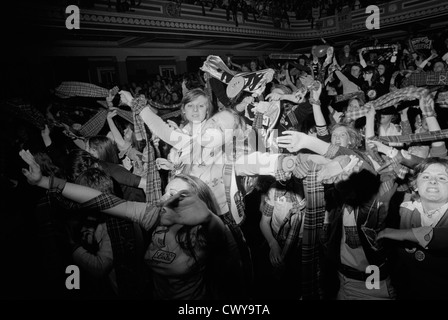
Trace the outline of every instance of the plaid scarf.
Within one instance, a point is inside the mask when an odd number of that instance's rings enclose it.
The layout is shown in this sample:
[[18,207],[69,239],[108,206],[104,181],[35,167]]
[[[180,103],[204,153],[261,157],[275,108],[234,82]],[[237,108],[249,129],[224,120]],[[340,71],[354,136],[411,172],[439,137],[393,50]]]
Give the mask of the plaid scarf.
[[402,82],[402,86],[409,86],[411,85],[419,87],[420,86],[427,86],[444,85],[448,85],[448,71],[443,72],[421,72],[413,73]]
[[407,135],[395,136],[387,136],[375,137],[371,140],[376,140],[388,145],[393,144],[409,144],[414,143],[431,142],[444,140],[448,138],[448,128],[443,130],[433,131],[429,132],[417,133]]
[[398,45],[394,44],[391,45],[387,44],[382,44],[384,45],[379,45],[366,47],[359,50],[359,51],[364,50],[364,52],[376,50],[379,50],[392,49],[392,51],[388,51],[378,57],[378,61],[380,62],[391,59],[390,60],[393,64],[396,60],[396,57],[398,53]]
[[28,122],[33,125],[40,130],[44,129],[47,122],[43,114],[39,111],[33,106],[29,104],[24,102],[21,98],[16,98],[14,99],[10,99],[3,102],[2,105],[8,109],[5,109],[14,116],[16,116]]
[[[106,122],[107,118],[108,110],[102,109],[86,122],[79,130],[80,134],[85,137],[91,137],[97,135],[104,126]],[[121,117],[131,123],[133,123],[132,118],[132,113],[129,111],[127,111],[120,109],[117,110],[117,115]]]
[[277,239],[279,239],[282,245],[282,258],[285,259],[290,252],[301,245],[300,237],[300,229],[302,224],[302,220],[304,216],[306,206],[304,201],[299,202],[295,199],[293,206],[288,213],[283,222],[277,235]]
[[320,284],[321,284],[320,259],[320,247],[319,236],[323,226],[325,213],[324,190],[323,185],[317,181],[319,166],[311,162],[309,165],[309,171],[304,181],[304,185],[306,197],[306,207],[302,243],[302,295],[303,299],[321,299],[322,295]]
[[372,106],[375,110],[380,110],[391,106],[398,105],[402,101],[406,101],[418,99],[422,101],[423,99],[423,106],[421,106],[422,114],[427,117],[434,115],[434,101],[429,93],[428,89],[424,88],[410,87],[405,87],[407,88],[400,89],[382,96],[375,100],[369,102],[362,107],[349,110],[345,113],[345,117],[354,120],[366,116]]
[[154,101],[151,99],[150,99],[146,102],[152,107],[161,110],[179,109],[181,108],[182,104],[183,103],[179,103],[171,105],[165,105],[161,103]]
[[134,130],[137,140],[141,141],[141,140],[145,139],[148,151],[148,171],[146,189],[146,201],[152,204],[156,203],[162,197],[161,184],[161,179],[158,171],[155,164],[156,156],[156,151],[151,141],[155,141],[155,135],[153,134],[151,140],[147,135],[144,121],[139,115],[142,110],[146,107],[146,98],[142,95],[132,100],[131,108],[133,113],[134,126]]
[[67,81],[69,82],[62,82],[55,90],[55,95],[61,98],[67,98],[79,96],[80,97],[99,97],[103,98],[109,96],[109,94],[114,95],[119,91],[118,87],[115,87],[110,90],[100,87],[90,83]]
[[[110,95],[115,96],[120,89],[116,86],[110,90],[100,87],[90,83],[78,82],[70,82],[62,82],[55,90],[55,95],[61,98],[82,97],[91,97],[104,98]],[[82,126],[79,131],[82,136],[87,137],[95,136],[103,127],[107,118],[107,110],[102,109]],[[119,116],[132,123],[130,112],[118,109],[118,114]],[[99,101],[103,106],[107,108],[103,101]]]

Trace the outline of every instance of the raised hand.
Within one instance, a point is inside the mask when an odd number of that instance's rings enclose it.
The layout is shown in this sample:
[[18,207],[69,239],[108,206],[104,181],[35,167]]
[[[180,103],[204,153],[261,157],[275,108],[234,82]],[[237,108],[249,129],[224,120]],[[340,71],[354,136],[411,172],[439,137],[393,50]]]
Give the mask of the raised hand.
[[132,100],[134,99],[131,93],[127,91],[122,90],[120,91],[119,92],[121,100],[120,101],[124,104],[128,106],[131,106]]
[[309,75],[304,76],[300,77],[300,80],[304,86],[308,89],[310,89],[312,86],[315,80],[314,80],[313,76]]
[[277,93],[273,92],[275,93],[271,93],[266,96],[266,100],[271,101],[277,101],[281,100],[282,94]]
[[166,122],[167,122],[169,126],[175,130],[180,130],[179,126],[175,122],[171,120],[167,120]]
[[163,210],[161,214],[161,224],[169,226],[175,224],[190,225],[192,226],[202,224],[210,221],[211,213],[205,203],[189,190],[181,190],[163,203]]
[[305,144],[309,136],[304,133],[296,131],[284,131],[282,136],[277,137],[278,147],[285,148],[290,152],[295,152],[305,148]]
[[107,115],[107,119],[111,119],[110,120],[117,115],[117,111],[118,110],[114,109],[110,111],[109,111]]
[[254,107],[252,110],[255,112],[264,113],[269,109],[270,103],[270,102],[265,101],[261,101],[259,102],[253,103]]
[[366,141],[370,149],[377,149],[379,153],[386,154],[387,154],[388,151],[392,149],[391,147],[387,146],[381,142],[379,141],[372,140],[368,140]]
[[322,90],[322,86],[320,82],[317,81],[312,85],[311,89],[312,95],[314,100],[319,100]]
[[27,179],[29,184],[34,185],[36,185],[41,181],[42,177],[42,173],[39,164],[35,161],[34,156],[28,151],[22,150],[18,153],[24,161],[29,165],[29,169],[28,170],[24,168],[23,167],[22,172]]
[[41,131],[41,135],[47,137],[50,135],[50,130],[47,124],[45,124],[45,128]]
[[164,158],[157,158],[156,161],[156,168],[159,170],[166,170],[170,171],[174,169],[174,164],[168,160]]

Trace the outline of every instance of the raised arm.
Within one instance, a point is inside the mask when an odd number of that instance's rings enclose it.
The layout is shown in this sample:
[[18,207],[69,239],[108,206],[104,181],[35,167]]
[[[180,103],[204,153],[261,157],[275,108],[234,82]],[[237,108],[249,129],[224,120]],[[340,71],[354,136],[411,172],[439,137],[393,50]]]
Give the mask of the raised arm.
[[321,106],[320,97],[322,90],[322,84],[319,83],[319,84],[318,88],[313,88],[311,91],[311,99],[308,100],[311,104],[313,108],[313,113],[316,126],[317,126],[321,127],[326,126],[326,122],[322,112]]
[[367,67],[367,64],[363,56],[364,52],[365,52],[364,48],[360,50],[359,53],[359,57],[360,63],[363,68]]
[[[177,149],[181,149],[182,147],[190,142],[191,138],[188,134],[175,130],[166,123],[147,106],[139,106],[142,107],[139,115],[150,130],[162,140],[167,143],[171,145]],[[124,91],[120,91],[121,98],[123,102],[130,107],[135,109],[136,100],[131,96],[129,92]],[[145,103],[147,102],[142,100],[138,103]]]
[[122,135],[121,134],[116,126],[114,120],[113,122],[113,118],[117,115],[117,110],[110,110],[108,113],[107,117],[107,121],[114,140],[119,148],[121,147],[122,149],[125,145],[125,142]]
[[[419,106],[422,112],[422,119],[425,119],[428,127],[428,131],[437,131],[441,130],[441,128],[436,117],[434,106],[434,101],[431,99],[420,99]],[[435,156],[444,157],[447,153],[446,146],[444,141],[435,141],[437,142],[432,142],[431,147],[431,156]]]
[[[60,179],[54,178],[52,187],[50,184],[50,178],[42,175],[40,167],[36,162],[32,154],[28,151],[23,150],[18,153],[24,161],[29,165],[29,169],[21,169],[30,184],[35,185],[47,190],[53,187],[60,189],[63,196],[73,201],[80,203],[84,203],[103,194],[99,191],[88,187],[70,183]],[[130,211],[125,202],[108,209],[102,211],[119,217],[130,218],[126,212]],[[146,203],[131,202],[137,207],[144,211],[146,207]],[[134,208],[135,212],[139,211],[138,208]]]

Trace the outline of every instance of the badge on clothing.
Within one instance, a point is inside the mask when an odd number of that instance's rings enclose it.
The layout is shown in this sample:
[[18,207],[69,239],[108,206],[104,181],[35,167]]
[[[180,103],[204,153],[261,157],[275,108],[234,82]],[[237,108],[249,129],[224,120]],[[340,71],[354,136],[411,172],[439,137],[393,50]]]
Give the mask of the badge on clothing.
[[163,263],[169,264],[173,262],[176,256],[176,254],[175,253],[162,250],[161,251],[160,249],[156,251],[152,258],[152,260]]

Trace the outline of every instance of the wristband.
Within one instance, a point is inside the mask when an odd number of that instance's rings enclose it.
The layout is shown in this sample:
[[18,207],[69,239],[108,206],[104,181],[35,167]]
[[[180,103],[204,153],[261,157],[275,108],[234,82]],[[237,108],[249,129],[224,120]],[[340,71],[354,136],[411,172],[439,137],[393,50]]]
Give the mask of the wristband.
[[57,189],[61,191],[64,189],[67,181],[56,177],[55,178],[53,174],[50,178],[49,185],[50,183],[50,189]]

